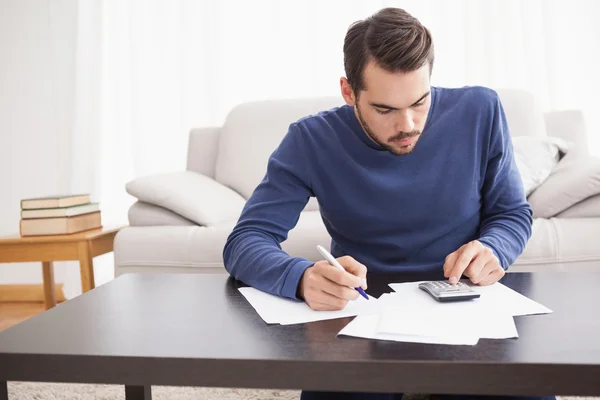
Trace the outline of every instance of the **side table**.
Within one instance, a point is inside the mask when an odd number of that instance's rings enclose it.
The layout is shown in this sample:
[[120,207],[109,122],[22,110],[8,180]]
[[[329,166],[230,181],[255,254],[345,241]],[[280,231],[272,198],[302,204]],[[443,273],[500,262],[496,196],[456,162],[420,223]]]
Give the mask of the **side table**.
[[64,235],[30,236],[23,237],[18,234],[0,237],[0,263],[27,262],[42,262],[44,294],[46,309],[56,306],[56,297],[54,287],[53,261],[65,261],[78,260],[80,264],[82,290],[83,294],[95,287],[93,264],[93,257],[113,251],[114,237],[121,228],[103,228],[105,227],[72,234]]

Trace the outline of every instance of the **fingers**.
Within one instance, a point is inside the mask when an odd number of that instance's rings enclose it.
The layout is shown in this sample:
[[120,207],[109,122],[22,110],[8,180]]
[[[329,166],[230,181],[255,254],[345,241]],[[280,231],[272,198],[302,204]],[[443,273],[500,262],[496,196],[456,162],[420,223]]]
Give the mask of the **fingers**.
[[312,309],[316,311],[338,311],[339,309],[327,304],[326,304],[314,302],[310,303],[307,303],[311,309]]
[[[472,283],[477,284],[478,284],[490,274],[497,268],[499,267],[497,263],[496,263],[491,259],[489,259],[484,266],[477,274],[478,275],[468,275]],[[468,271],[470,267],[466,270]]]
[[477,284],[489,274],[497,265],[497,263],[494,263],[495,257],[490,249],[484,246],[478,253],[467,268],[464,273],[467,277],[468,276],[473,283]]
[[323,276],[333,282],[339,285],[353,288],[358,287],[366,286],[366,282],[362,278],[340,269],[331,265],[326,261],[315,264],[318,268],[318,272]]
[[[359,262],[350,256],[345,256],[337,259],[337,260],[345,269],[347,271],[352,274],[361,278],[366,281],[367,269],[365,265]],[[366,282],[364,288],[362,289],[366,289]]]
[[337,284],[330,280],[322,276],[318,276],[314,279],[318,280],[314,286],[325,292],[330,294],[341,299],[348,300],[356,300],[359,296],[359,292],[347,286],[344,286]]
[[478,283],[478,285],[483,286],[490,285],[496,282],[502,278],[505,274],[505,270],[501,267],[498,265],[492,270],[490,274],[489,274]]
[[[298,296],[304,300],[313,310],[342,310],[350,300],[355,300],[359,297],[359,293],[354,288],[365,284],[362,278],[356,276],[345,270],[334,266],[323,260],[316,263],[311,267],[307,268],[300,280],[298,292]],[[354,271],[364,274],[363,265],[353,260],[346,258],[341,261]]]
[[459,253],[457,250],[446,257],[444,265],[443,264],[444,277],[449,278],[451,270],[452,270],[456,261],[456,259]]
[[308,294],[307,299],[307,304],[314,310],[343,310],[348,303],[348,300],[342,299],[325,292],[316,288],[312,288]]
[[473,241],[465,245],[460,248],[457,252],[458,254],[455,262],[453,266],[452,266],[448,275],[451,284],[457,283],[462,275],[473,259],[477,254],[479,250],[478,246],[479,242]]

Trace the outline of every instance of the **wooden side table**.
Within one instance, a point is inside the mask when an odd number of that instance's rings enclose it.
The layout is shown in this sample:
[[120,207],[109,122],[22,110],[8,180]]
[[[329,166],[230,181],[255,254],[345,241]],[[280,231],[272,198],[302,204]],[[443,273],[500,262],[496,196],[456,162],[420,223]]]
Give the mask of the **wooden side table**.
[[56,306],[56,297],[54,287],[53,261],[65,261],[78,260],[80,264],[82,290],[83,294],[95,287],[93,264],[93,257],[113,251],[113,244],[115,235],[122,228],[101,228],[73,234],[65,235],[31,236],[22,237],[18,234],[0,237],[0,263],[37,261],[42,263],[44,294],[46,309]]

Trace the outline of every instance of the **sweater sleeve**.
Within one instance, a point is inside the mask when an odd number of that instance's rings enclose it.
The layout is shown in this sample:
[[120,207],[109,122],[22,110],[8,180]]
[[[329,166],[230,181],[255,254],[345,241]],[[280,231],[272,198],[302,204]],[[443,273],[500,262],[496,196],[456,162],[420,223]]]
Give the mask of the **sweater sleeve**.
[[493,118],[487,165],[482,191],[482,218],[479,241],[484,245],[491,248],[497,257],[503,269],[507,269],[523,251],[532,233],[532,211],[524,193],[523,184],[514,159],[513,148],[506,117],[500,100],[496,94],[495,104],[493,110]]
[[236,225],[227,240],[223,251],[224,265],[230,275],[248,285],[269,293],[297,300],[297,288],[304,271],[314,263],[309,260],[290,256],[282,250],[280,243],[287,239],[288,232],[297,224],[300,214],[313,194],[310,188],[309,171],[301,133],[293,123],[279,146],[271,155],[268,161],[266,174],[248,200]]

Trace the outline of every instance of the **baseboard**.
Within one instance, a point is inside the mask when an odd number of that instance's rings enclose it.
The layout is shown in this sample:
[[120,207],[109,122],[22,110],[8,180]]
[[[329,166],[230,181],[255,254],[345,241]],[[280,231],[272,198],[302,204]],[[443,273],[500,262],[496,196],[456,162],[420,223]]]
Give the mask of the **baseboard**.
[[[9,284],[2,284],[0,287],[0,302],[44,302],[44,289],[42,284],[21,284],[17,285]],[[56,302],[62,302],[66,301],[63,291],[63,284],[55,284]]]

